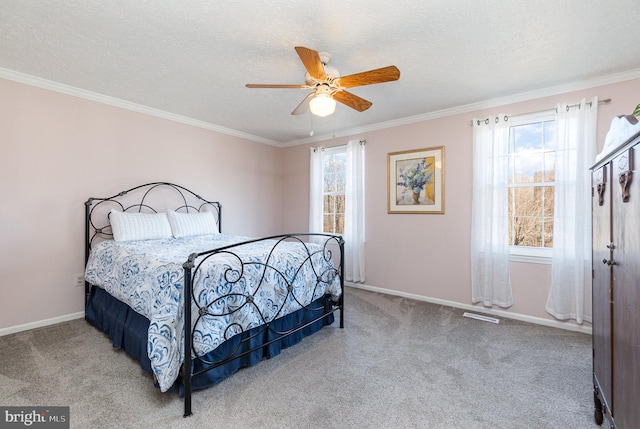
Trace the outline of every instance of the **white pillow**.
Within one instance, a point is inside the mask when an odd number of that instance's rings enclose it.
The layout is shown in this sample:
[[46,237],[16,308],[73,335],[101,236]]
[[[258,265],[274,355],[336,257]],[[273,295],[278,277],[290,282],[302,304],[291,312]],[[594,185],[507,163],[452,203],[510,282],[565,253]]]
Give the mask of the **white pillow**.
[[172,233],[175,238],[190,236],[219,234],[216,217],[215,218],[213,213],[209,211],[188,213],[181,213],[170,210],[167,213],[168,219],[171,227]]
[[166,213],[131,213],[123,212],[112,209],[110,213],[110,219],[113,235],[115,241],[125,241],[172,238],[171,228]]

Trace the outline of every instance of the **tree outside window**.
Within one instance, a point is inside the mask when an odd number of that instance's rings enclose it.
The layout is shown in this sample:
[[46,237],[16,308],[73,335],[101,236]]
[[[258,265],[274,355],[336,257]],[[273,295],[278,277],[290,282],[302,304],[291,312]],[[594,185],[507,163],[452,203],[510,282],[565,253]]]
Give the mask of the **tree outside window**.
[[333,233],[344,234],[345,208],[346,167],[346,150],[334,151],[325,155],[324,164],[323,203],[323,231],[326,233]]
[[554,119],[511,126],[510,130],[508,203],[509,207],[509,242],[511,246],[545,248],[553,248],[554,185],[555,187],[555,144],[554,139],[555,123]]

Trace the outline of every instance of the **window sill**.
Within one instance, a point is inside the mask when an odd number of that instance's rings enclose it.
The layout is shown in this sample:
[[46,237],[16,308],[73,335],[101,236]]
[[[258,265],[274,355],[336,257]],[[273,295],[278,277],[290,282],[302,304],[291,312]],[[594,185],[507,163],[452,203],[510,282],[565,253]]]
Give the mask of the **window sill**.
[[529,263],[538,264],[544,264],[551,265],[551,258],[549,257],[526,256],[520,255],[510,255],[510,261],[513,262]]
[[552,260],[552,249],[545,249],[528,247],[516,247],[518,248],[511,247],[510,260],[512,262],[517,262],[537,264],[545,264],[550,265]]

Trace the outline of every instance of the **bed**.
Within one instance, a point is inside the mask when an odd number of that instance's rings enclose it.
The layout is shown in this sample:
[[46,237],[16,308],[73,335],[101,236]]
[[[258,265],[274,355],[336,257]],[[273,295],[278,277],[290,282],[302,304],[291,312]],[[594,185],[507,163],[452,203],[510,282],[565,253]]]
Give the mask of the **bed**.
[[139,361],[142,368],[153,376],[154,383],[162,391],[177,391],[184,396],[184,417],[192,414],[191,400],[193,391],[215,385],[238,370],[279,354],[282,349],[293,345],[335,321],[334,312],[339,311],[339,327],[344,328],[343,269],[344,240],[338,235],[306,233],[285,234],[259,238],[222,235],[222,207],[219,202],[209,201],[181,185],[165,182],[155,182],[138,186],[105,198],[91,197],[85,203],[85,319],[106,334],[114,345]]

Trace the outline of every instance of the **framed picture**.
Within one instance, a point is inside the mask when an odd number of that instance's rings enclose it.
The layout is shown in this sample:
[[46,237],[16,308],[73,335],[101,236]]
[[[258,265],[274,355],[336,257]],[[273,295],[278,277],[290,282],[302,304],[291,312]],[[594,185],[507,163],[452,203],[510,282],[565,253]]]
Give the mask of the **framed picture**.
[[388,153],[388,213],[421,213],[444,214],[444,199],[445,195],[444,186],[444,146]]

